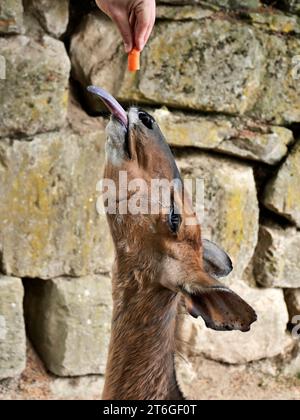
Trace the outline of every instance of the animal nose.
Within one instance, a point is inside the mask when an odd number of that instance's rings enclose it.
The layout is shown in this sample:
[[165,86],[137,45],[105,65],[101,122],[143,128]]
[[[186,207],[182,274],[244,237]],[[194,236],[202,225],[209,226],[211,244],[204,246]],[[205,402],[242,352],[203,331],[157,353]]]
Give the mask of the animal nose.
[[126,113],[122,106],[119,104],[115,98],[103,89],[95,86],[88,86],[87,89],[89,92],[95,95],[100,98],[114,117],[126,127],[128,126],[128,118]]

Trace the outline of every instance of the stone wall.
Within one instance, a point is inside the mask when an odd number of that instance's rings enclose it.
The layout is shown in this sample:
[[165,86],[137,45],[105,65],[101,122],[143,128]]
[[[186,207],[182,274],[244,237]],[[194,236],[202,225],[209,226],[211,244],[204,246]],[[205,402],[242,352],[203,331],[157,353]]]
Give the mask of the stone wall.
[[150,109],[172,146],[183,175],[205,178],[205,217],[203,223],[204,236],[222,245],[232,257],[235,269],[227,282],[256,308],[259,319],[250,333],[218,333],[205,329],[202,322],[182,315],[180,334],[185,362],[178,360],[179,381],[187,393],[191,390],[192,372],[197,372],[203,359],[218,362],[230,374],[234,366],[251,366],[275,375],[296,376],[300,371],[299,341],[291,337],[289,321],[300,312],[300,183],[300,3],[293,0],[272,2],[223,0],[166,0],[158,2],[157,23],[150,41],[142,55],[142,71],[134,75],[128,73],[121,39],[115,26],[90,3],[62,0],[2,0],[0,8],[0,64],[6,63],[6,75],[0,82],[0,379],[15,378],[23,372],[26,362],[25,324],[27,335],[48,371],[59,377],[104,375],[109,336],[111,307],[110,278],[113,251],[106,222],[96,211],[97,185],[103,170],[106,119],[98,116],[103,110],[84,93],[86,84],[95,84],[108,90],[125,104],[137,103]]

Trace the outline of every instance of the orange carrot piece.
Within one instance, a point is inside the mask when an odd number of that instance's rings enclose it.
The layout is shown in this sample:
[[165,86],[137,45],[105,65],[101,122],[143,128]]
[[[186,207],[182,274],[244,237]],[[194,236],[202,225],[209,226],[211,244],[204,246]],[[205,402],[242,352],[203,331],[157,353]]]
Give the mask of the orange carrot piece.
[[130,72],[134,72],[138,70],[140,70],[140,51],[139,51],[135,48],[133,48],[131,52],[128,55],[128,69]]

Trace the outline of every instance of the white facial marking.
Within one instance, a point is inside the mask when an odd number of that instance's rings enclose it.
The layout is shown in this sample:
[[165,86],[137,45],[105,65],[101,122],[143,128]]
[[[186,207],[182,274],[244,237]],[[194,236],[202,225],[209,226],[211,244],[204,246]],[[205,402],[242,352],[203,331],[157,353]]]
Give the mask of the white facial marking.
[[[126,156],[124,149],[124,144],[126,137],[126,128],[115,120],[111,119],[106,129],[106,134],[107,138],[106,145],[106,160],[114,166],[119,167],[122,163]],[[129,113],[128,112],[129,130],[131,130],[139,122],[138,109],[135,107],[131,107]]]
[[125,155],[124,146],[126,134],[126,128],[116,121],[111,120],[108,125],[106,129],[106,133],[107,139],[105,148],[106,150],[106,160],[114,166],[121,166],[123,159],[125,159]]
[[129,120],[129,127],[130,127],[138,123],[139,122],[138,109],[134,107],[132,107],[129,112],[128,114]]

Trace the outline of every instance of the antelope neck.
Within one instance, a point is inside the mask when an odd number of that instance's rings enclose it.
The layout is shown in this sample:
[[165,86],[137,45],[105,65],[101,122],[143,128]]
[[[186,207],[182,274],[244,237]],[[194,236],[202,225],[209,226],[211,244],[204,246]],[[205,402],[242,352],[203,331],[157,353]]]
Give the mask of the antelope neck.
[[154,399],[183,399],[176,380],[174,363],[176,319],[179,297],[170,291],[161,287],[143,286],[147,284],[144,278],[142,284],[137,280],[136,275],[132,274],[130,279],[123,280],[116,272],[113,279],[113,294],[114,306],[111,338],[104,393],[104,399]]

